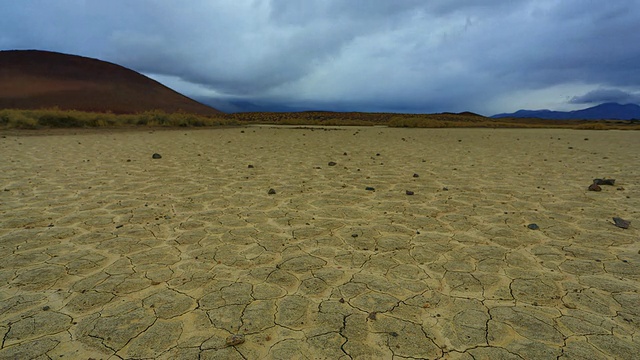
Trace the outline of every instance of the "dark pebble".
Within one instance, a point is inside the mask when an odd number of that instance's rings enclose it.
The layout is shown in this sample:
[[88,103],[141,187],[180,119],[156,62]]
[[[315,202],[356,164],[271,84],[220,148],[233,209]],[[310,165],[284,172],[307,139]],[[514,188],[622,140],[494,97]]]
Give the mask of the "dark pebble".
[[602,190],[600,186],[594,182],[594,183],[589,186],[588,189],[590,191],[600,191]]
[[396,332],[390,332],[389,335],[391,335],[393,337],[397,337],[400,335]]
[[599,185],[608,185],[613,186],[615,183],[615,179],[594,179],[593,182],[594,184]]
[[376,156],[380,156],[380,153],[376,153]]
[[50,307],[49,306],[45,306],[41,309],[44,311],[46,311],[50,310]]
[[533,223],[528,225],[527,224],[527,228],[531,229],[532,230],[539,230],[539,226],[537,224]]
[[377,312],[373,311],[374,312],[370,312],[368,316],[368,319],[372,320],[376,320],[377,318]]
[[628,229],[630,225],[630,221],[622,219],[623,218],[618,217],[614,217],[613,220],[615,225],[620,228],[624,229]]
[[450,189],[447,187],[443,187],[443,191],[447,191]]
[[414,173],[413,176],[414,178],[418,178],[420,176],[416,173]]
[[117,224],[116,229],[122,228],[124,226],[122,225],[118,225]]
[[268,194],[271,195],[276,194],[276,191],[275,190],[271,188],[271,189],[268,190]]
[[155,152],[152,156],[153,159],[159,159],[163,157],[159,154],[157,152],[156,154]]
[[355,233],[351,235],[351,237],[356,238],[358,237],[358,234],[355,234]]
[[414,195],[414,192],[409,190],[406,190],[406,195]]
[[337,163],[332,161],[330,162],[328,162],[328,166],[333,166],[337,165]]
[[375,191],[375,188],[373,187],[366,187],[365,190],[370,191]]
[[248,165],[248,168],[254,168],[254,165],[250,165],[252,164]]
[[344,152],[343,155],[347,156],[348,155],[347,152]]

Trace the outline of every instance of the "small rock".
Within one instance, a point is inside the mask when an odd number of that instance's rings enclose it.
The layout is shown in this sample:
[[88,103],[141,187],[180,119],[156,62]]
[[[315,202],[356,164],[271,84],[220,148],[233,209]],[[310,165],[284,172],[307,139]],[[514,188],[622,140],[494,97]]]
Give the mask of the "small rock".
[[254,165],[250,164],[249,163],[248,168],[254,168]]
[[156,154],[155,152],[152,156],[153,159],[159,159],[163,157],[159,154],[157,152]]
[[276,193],[276,191],[272,188],[268,190],[268,194],[271,195],[277,194]]
[[593,182],[594,184],[601,185],[608,185],[613,186],[615,183],[615,179],[594,179]]
[[347,152],[344,152],[343,155],[346,156],[348,155]]
[[50,307],[49,306],[45,306],[41,309],[44,311],[46,311],[50,310]]
[[328,162],[328,166],[333,166],[337,165],[337,163],[332,161],[330,162]]
[[235,334],[228,337],[227,337],[225,341],[227,346],[234,346],[239,345],[245,342],[245,336],[240,334]]
[[588,189],[590,191],[600,191],[602,190],[600,186],[594,182],[594,183],[589,186]]
[[413,178],[418,178],[419,176],[419,174],[415,173],[413,174]]
[[365,190],[370,191],[375,191],[375,188],[373,187],[366,187]]
[[447,187],[443,187],[443,189],[441,190],[445,191],[449,191],[449,188]]
[[377,318],[377,312],[373,311],[374,312],[370,312],[368,316],[368,319],[372,320],[376,320]]
[[376,156],[380,156],[381,154],[380,153],[376,153]]
[[623,218],[618,217],[614,217],[613,220],[615,225],[620,228],[624,229],[628,229],[630,225],[630,221],[622,219]]
[[414,192],[409,190],[406,190],[406,195],[414,195]]
[[356,238],[360,235],[354,233],[354,234],[351,235],[351,237]]
[[621,187],[617,187],[618,192],[619,191],[621,191],[625,190],[624,187],[620,186]]
[[537,224],[533,223],[529,224],[528,223],[527,228],[528,228],[532,230],[539,230],[539,226]]

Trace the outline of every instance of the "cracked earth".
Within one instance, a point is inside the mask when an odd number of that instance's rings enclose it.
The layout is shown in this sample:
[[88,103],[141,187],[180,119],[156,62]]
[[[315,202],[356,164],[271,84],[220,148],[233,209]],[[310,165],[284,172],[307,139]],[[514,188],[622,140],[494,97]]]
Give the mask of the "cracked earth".
[[[73,133],[38,136],[8,134],[0,138],[0,359],[633,359],[640,351],[640,133],[619,131],[341,128],[331,129],[250,127],[232,129]],[[616,186],[603,186],[601,192],[586,191],[593,178],[616,178]],[[632,221],[628,230],[613,226],[614,215]]]

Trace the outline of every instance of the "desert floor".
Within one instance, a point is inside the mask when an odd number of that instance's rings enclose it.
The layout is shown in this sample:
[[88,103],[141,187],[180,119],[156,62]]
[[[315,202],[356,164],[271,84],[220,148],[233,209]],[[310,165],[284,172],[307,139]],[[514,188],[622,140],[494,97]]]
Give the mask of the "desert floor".
[[[119,132],[74,131],[38,136],[10,133],[0,136],[0,359],[157,359],[632,359],[640,352],[640,132],[521,129],[280,128],[257,126],[223,129]],[[603,186],[600,192],[586,191],[594,178],[616,178],[615,186]],[[614,226],[613,216],[632,221],[628,230]]]

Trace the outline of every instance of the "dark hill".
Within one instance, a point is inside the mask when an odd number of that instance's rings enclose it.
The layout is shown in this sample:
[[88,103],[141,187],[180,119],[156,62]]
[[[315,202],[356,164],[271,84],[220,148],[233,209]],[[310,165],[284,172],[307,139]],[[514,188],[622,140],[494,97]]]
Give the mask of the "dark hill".
[[609,119],[624,120],[640,119],[640,106],[633,104],[604,103],[596,106],[580,110],[566,112],[546,110],[520,110],[514,113],[501,114],[493,115],[492,118],[535,118],[561,120],[575,119],[590,120],[605,120]]
[[0,51],[0,108],[33,109],[57,107],[66,110],[76,110],[97,112],[134,113],[152,110],[160,110],[170,113],[180,111],[203,115],[212,115],[221,113],[215,109],[195,101],[137,72],[115,64],[95,59],[52,52],[33,50]]

